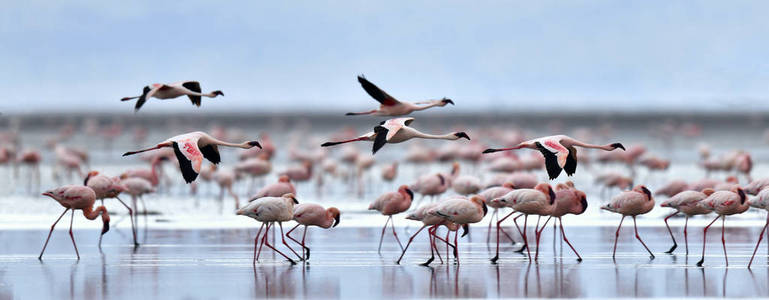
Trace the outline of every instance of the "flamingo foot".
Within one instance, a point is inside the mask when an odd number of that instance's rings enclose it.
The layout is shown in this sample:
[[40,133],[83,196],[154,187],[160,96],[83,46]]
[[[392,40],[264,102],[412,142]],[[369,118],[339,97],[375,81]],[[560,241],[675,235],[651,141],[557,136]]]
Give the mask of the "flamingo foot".
[[433,262],[434,258],[435,257],[432,257],[425,262],[419,265],[424,266],[429,266],[429,264]]
[[527,247],[525,244],[518,250],[517,250],[513,252],[519,253],[523,253],[523,251],[525,251]]
[[490,260],[492,264],[496,264],[498,259],[499,259],[499,256],[498,255],[494,255],[496,256],[490,259]]
[[672,254],[675,249],[677,248],[677,244],[674,244],[669,250],[664,253],[671,254]]
[[704,262],[704,258],[703,258],[696,264],[698,267],[702,267],[702,266]]

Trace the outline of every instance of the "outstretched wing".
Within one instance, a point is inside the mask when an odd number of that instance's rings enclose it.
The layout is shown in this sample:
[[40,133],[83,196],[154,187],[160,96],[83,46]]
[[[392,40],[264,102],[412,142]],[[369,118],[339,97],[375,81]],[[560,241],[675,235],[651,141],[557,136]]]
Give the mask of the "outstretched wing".
[[561,145],[559,140],[548,138],[546,138],[539,141],[544,148],[556,155],[558,166],[562,169],[566,164],[567,159],[569,155],[569,150],[562,145]]
[[576,170],[577,164],[577,150],[574,146],[570,146],[566,149],[568,149],[568,154],[566,162],[563,168],[567,175],[570,176],[574,174]]
[[[200,166],[202,159],[195,163],[193,163],[188,157],[186,153],[181,150],[179,144],[176,142],[172,142],[173,149],[179,163],[180,169],[186,182],[190,183],[196,179],[200,170]],[[197,170],[195,169],[194,165],[198,165]]]
[[201,149],[200,150],[204,158],[205,158],[214,164],[218,164],[221,161],[217,146],[213,144],[210,144],[199,148]]
[[376,135],[374,141],[373,147],[372,154],[374,154],[386,144],[387,140],[386,136],[387,136],[389,130],[385,127],[384,127],[380,125],[374,128],[374,132]]
[[[182,86],[189,90],[197,93],[201,93],[201,88],[199,82],[195,81],[188,81],[183,83],[182,82]],[[188,95],[189,99],[191,100],[192,104],[198,106],[198,108],[201,104],[201,96],[199,95]]]
[[358,76],[358,80],[364,90],[373,98],[379,102],[383,105],[387,106],[391,106],[400,104],[400,102],[382,90],[372,83],[367,80],[366,78],[362,76]]
[[563,168],[559,166],[556,154],[549,150],[545,147],[539,142],[534,142],[537,148],[543,155],[545,159],[545,163],[548,174],[550,180],[554,179],[558,177],[562,169]]
[[387,141],[391,140],[393,136],[395,136],[399,130],[408,125],[412,123],[414,119],[412,116],[407,118],[399,118],[391,119],[386,121],[381,125],[388,130],[386,138]]
[[141,107],[146,101],[148,99],[148,95],[152,90],[149,86],[145,86],[143,90],[141,97],[140,95],[139,97],[136,104],[135,105],[135,111],[138,111]]

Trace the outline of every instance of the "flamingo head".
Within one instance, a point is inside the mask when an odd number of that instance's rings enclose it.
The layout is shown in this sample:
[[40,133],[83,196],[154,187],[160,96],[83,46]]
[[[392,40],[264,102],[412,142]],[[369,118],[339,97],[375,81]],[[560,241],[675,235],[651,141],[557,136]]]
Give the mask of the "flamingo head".
[[292,193],[287,193],[282,196],[285,199],[290,199],[293,203],[294,204],[299,204],[298,200],[296,199],[294,194]]
[[332,227],[336,227],[339,224],[340,220],[340,210],[335,207],[331,207],[327,210],[329,213],[334,219],[335,220],[333,225],[332,226]]
[[645,194],[646,195],[648,200],[652,200],[653,199],[651,191],[643,185],[639,185],[632,189],[634,191]]
[[258,141],[249,141],[245,143],[248,147],[249,149],[255,147],[259,147],[257,148],[262,149],[262,147]]
[[479,196],[475,195],[470,198],[471,201],[481,206],[481,207],[483,211],[483,216],[486,216],[488,209],[486,204],[483,198]]
[[408,194],[409,198],[413,200],[414,196],[413,192],[408,186],[404,185],[403,185],[399,187],[399,192]]
[[576,191],[576,195],[579,197],[580,201],[581,210],[577,213],[576,212],[577,215],[581,214],[585,212],[588,206],[588,203],[586,199],[586,195],[584,192],[580,191]]
[[471,140],[469,136],[464,132],[455,132],[454,135],[457,139],[462,138],[464,138],[468,140]]
[[290,177],[286,175],[281,175],[278,180],[279,182],[283,182],[286,183],[290,182]]
[[744,204],[747,198],[747,197],[744,191],[739,187],[733,187],[731,191],[739,195],[741,204]]
[[218,96],[224,96],[224,93],[223,92],[219,90],[216,90],[212,92],[213,95]]
[[626,150],[624,146],[620,143],[613,143],[611,144],[610,145],[610,146],[612,149],[613,150],[618,148],[623,150],[624,151]]
[[443,107],[444,106],[448,104],[455,105],[453,101],[451,99],[443,97],[440,101]]

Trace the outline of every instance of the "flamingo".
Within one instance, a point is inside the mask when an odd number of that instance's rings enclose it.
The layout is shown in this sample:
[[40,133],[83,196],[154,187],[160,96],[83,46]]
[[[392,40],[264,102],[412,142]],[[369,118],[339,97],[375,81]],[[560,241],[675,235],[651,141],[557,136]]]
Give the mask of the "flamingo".
[[260,178],[260,183],[263,183],[263,177],[271,172],[272,168],[272,164],[268,159],[268,153],[260,153],[258,157],[252,157],[237,163],[235,167],[235,171],[239,173],[246,173],[251,177],[251,181],[247,190],[249,193],[253,191],[253,186],[257,179]]
[[682,180],[672,180],[665,185],[661,188],[656,190],[654,196],[662,195],[672,197],[688,189],[689,185],[686,181]]
[[[147,212],[146,205],[143,199],[143,195],[150,193],[154,193],[155,191],[154,187],[152,186],[151,182],[139,177],[121,178],[120,183],[127,189],[124,191],[132,197],[132,204],[134,211],[138,214],[137,198],[140,199],[144,208],[145,222],[146,227],[146,216]],[[137,218],[135,213],[134,218],[136,223]]]
[[69,234],[71,238],[78,260],[80,259],[79,253],[77,248],[72,229],[72,225],[74,218],[74,212],[78,209],[82,210],[84,216],[90,220],[95,220],[100,214],[103,222],[103,227],[100,235],[105,234],[109,229],[110,218],[106,208],[103,205],[93,209],[96,198],[94,191],[90,188],[85,186],[66,185],[61,187],[44,192],[42,195],[50,197],[56,201],[65,208],[64,212],[56,220],[52,225],[38,259],[41,260],[54,229],[59,220],[71,209],[72,210]]
[[[109,198],[115,198],[128,210],[134,242],[134,248],[139,246],[136,236],[136,231],[134,221],[133,209],[120,199],[118,195],[126,190],[126,187],[120,183],[118,178],[113,178],[102,175],[97,171],[90,171],[84,181],[84,185],[92,189],[95,193],[97,199],[103,204],[104,199]],[[101,248],[101,235],[98,244]]]
[[461,175],[456,178],[452,180],[451,185],[453,190],[457,193],[461,195],[466,196],[471,194],[475,194],[482,189],[482,185],[480,179],[474,176],[468,175]]
[[151,168],[147,169],[143,168],[139,169],[128,170],[122,173],[120,177],[123,178],[129,178],[136,177],[141,178],[150,182],[153,187],[157,186],[159,183],[159,173],[157,168],[163,161],[167,160],[167,157],[161,156],[156,156],[151,159]]
[[313,174],[313,163],[307,160],[303,160],[301,165],[297,166],[293,166],[289,167],[279,174],[281,176],[286,176],[294,181],[301,182],[307,181],[311,179]]
[[360,74],[357,78],[363,89],[373,98],[381,104],[379,109],[363,112],[354,113],[354,112],[347,113],[346,115],[364,115],[387,116],[396,116],[407,115],[413,112],[427,109],[433,107],[442,107],[448,104],[454,105],[454,103],[451,99],[445,98],[438,100],[428,100],[428,101],[412,103],[399,101],[388,94],[369,81]]
[[270,184],[266,186],[261,189],[249,199],[249,203],[250,202],[263,197],[278,197],[283,195],[289,193],[296,195],[296,190],[290,179],[287,175],[281,175],[279,178],[277,183]]
[[435,203],[428,203],[421,206],[412,213],[407,216],[406,219],[423,222],[423,226],[412,235],[398,260],[397,259],[396,264],[399,264],[413,240],[424,228],[429,227],[428,230],[431,252],[431,257],[425,262],[420,265],[427,266],[432,262],[436,253],[440,256],[437,247],[435,243],[435,239],[442,239],[435,234],[438,228],[438,227],[442,225],[447,227],[449,231],[447,234],[446,240],[442,240],[447,244],[447,247],[452,246],[448,241],[448,235],[452,231],[456,231],[458,228],[457,224],[450,222],[439,216],[432,215],[427,212],[434,208],[439,204]]
[[462,138],[471,139],[465,132],[454,132],[442,135],[435,135],[423,133],[409,126],[414,120],[413,116],[405,118],[400,118],[390,119],[382,122],[374,128],[374,131],[365,134],[357,138],[335,142],[326,142],[320,146],[327,147],[350,142],[361,141],[370,141],[374,142],[372,152],[375,153],[387,143],[391,144],[404,142],[415,138],[426,139],[432,139],[455,140]]
[[744,187],[743,188],[744,192],[751,195],[756,195],[765,188],[769,186],[769,177],[764,177],[766,178],[762,178],[751,181],[749,184]]
[[615,234],[615,238],[614,249],[612,257],[615,259],[617,243],[621,226],[626,216],[632,216],[634,223],[635,236],[644,247],[650,255],[651,259],[655,258],[654,254],[649,249],[643,241],[638,233],[636,222],[636,216],[638,215],[647,213],[653,209],[655,203],[651,192],[644,185],[639,185],[629,191],[625,191],[613,197],[609,203],[601,207],[602,209],[617,213],[622,214],[622,218]]
[[454,177],[458,175],[459,169],[459,164],[455,162],[452,166],[451,174],[440,173],[426,174],[418,177],[416,182],[410,186],[412,190],[422,195],[420,201],[426,196],[434,197],[442,194],[448,190]]
[[159,99],[171,99],[186,95],[188,96],[193,105],[200,107],[202,96],[213,98],[217,96],[224,96],[223,91],[217,90],[203,94],[199,82],[195,81],[182,81],[180,82],[165,84],[155,83],[144,87],[141,96],[125,97],[120,100],[123,101],[127,101],[139,98],[138,99],[135,106],[135,111],[138,111],[146,101],[148,99],[153,97]]
[[236,172],[231,169],[219,168],[213,175],[213,180],[218,184],[220,188],[219,201],[223,200],[225,190],[234,199],[235,205],[236,210],[240,208],[239,203],[239,199],[237,195],[233,192],[232,187],[236,180],[238,176]]
[[561,236],[562,238],[577,256],[577,261],[581,263],[582,259],[577,251],[569,241],[565,234],[562,222],[562,216],[569,214],[579,215],[585,212],[588,205],[585,192],[575,189],[572,182],[570,181],[564,184],[558,184],[556,188],[555,205],[549,217],[555,217],[560,225]]
[[384,181],[391,182],[395,179],[398,173],[398,162],[396,161],[382,168],[381,173],[382,178]]
[[[540,183],[533,189],[515,189],[500,197],[492,199],[491,202],[496,202],[494,206],[505,206],[510,207],[514,210],[509,214],[497,222],[497,240],[496,255],[490,261],[495,264],[499,257],[499,229],[502,222],[516,212],[521,214],[513,219],[518,228],[516,219],[521,216],[524,216],[524,230],[521,232],[519,227],[519,233],[522,235],[529,259],[531,260],[530,250],[529,250],[526,231],[528,215],[532,214],[542,216],[549,216],[555,207],[556,194],[548,183]],[[535,228],[535,236],[537,244],[537,254],[534,256],[536,261],[538,257],[540,228]],[[542,227],[544,229],[547,222]]]
[[720,218],[722,219],[722,242],[725,258],[726,266],[728,266],[728,257],[726,251],[724,228],[726,216],[735,214],[739,214],[747,211],[750,206],[747,201],[747,196],[741,188],[736,187],[729,191],[716,191],[709,196],[698,203],[697,206],[712,209],[718,216],[703,229],[703,245],[702,258],[696,265],[700,267],[703,265],[704,261],[707,231],[712,224]]
[[[493,209],[491,217],[489,223],[487,233],[487,243],[489,242],[491,233],[491,228],[495,218],[499,221],[498,213],[500,209],[506,207],[505,205],[500,202],[492,202],[493,199],[501,197],[508,193],[514,189],[514,184],[510,182],[506,182],[501,186],[489,187],[479,193],[478,196],[482,198],[488,207]],[[511,236],[500,227],[498,227],[510,240],[514,242]]]
[[[441,217],[463,228],[462,238],[469,232],[469,224],[480,222],[485,216],[488,210],[486,205],[480,197],[476,196],[472,196],[471,198],[459,197],[450,198],[440,202],[433,208],[428,211],[429,214]],[[454,255],[457,264],[459,263],[458,248],[458,229],[454,236]]]
[[[756,208],[765,210],[769,211],[769,190],[762,190],[757,196],[757,197],[749,201],[749,205]],[[750,261],[748,265],[748,270],[750,268],[759,246],[767,229],[767,226],[769,226],[769,215],[767,215],[767,221],[759,235],[759,238],[753,253]]]
[[221,141],[203,132],[197,131],[172,137],[161,143],[153,147],[135,151],[125,152],[123,156],[133,155],[139,153],[164,148],[173,148],[185,181],[189,184],[196,179],[200,171],[203,159],[204,158],[217,165],[221,161],[218,146],[233,147],[247,149],[254,147],[262,147],[257,141],[248,141],[238,144]]
[[596,145],[588,144],[564,135],[553,135],[539,138],[527,141],[510,148],[494,149],[486,149],[482,153],[489,153],[526,148],[539,150],[544,157],[547,170],[550,180],[557,178],[561,170],[565,170],[568,176],[574,175],[577,165],[577,147],[599,149],[607,151],[611,151],[619,148],[625,150],[625,147],[620,143],[613,143],[605,145]]
[[688,237],[687,230],[689,217],[696,215],[708,214],[713,211],[710,208],[696,205],[701,201],[715,192],[712,188],[707,188],[702,191],[683,191],[677,194],[660,204],[661,207],[669,207],[675,209],[675,212],[665,218],[664,221],[673,241],[673,246],[665,253],[672,253],[677,248],[677,244],[668,223],[669,218],[679,213],[683,213],[685,216],[685,222],[684,231],[686,253],[688,256]]
[[388,217],[381,233],[378,251],[381,255],[381,248],[384,235],[388,223],[391,223],[392,232],[402,251],[404,249],[398,238],[394,225],[394,221],[392,220],[392,216],[399,213],[407,211],[411,206],[413,198],[413,193],[405,184],[399,187],[398,192],[389,192],[382,195],[369,205],[368,210],[375,210]]
[[[332,207],[326,209],[320,205],[311,203],[303,203],[295,206],[293,210],[293,220],[297,222],[297,225],[287,232],[286,236],[293,241],[302,246],[302,258],[307,261],[310,257],[310,248],[305,245],[305,240],[308,228],[308,226],[317,226],[326,229],[338,226],[340,219],[340,212],[338,208]],[[301,242],[298,241],[289,235],[289,234],[301,225],[304,225],[304,228]]]
[[299,204],[294,195],[289,193],[278,197],[264,197],[251,202],[237,210],[236,214],[249,217],[261,222],[262,224],[254,241],[254,249],[253,266],[258,260],[259,255],[261,251],[257,252],[257,248],[261,249],[259,238],[262,230],[266,224],[266,229],[264,235],[262,235],[261,244],[265,244],[271,249],[285,258],[294,266],[296,262],[272,246],[267,239],[270,228],[276,221],[280,227],[282,243],[296,255],[299,256],[287,243],[283,233],[282,222],[286,222],[293,219],[293,210],[295,204]]

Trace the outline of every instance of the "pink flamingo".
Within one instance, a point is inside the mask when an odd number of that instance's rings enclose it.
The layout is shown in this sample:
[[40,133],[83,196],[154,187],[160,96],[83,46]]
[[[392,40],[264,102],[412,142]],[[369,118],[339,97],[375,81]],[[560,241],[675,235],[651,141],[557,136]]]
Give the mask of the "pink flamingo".
[[420,202],[425,196],[429,196],[432,198],[439,196],[448,190],[451,185],[451,181],[459,174],[459,164],[455,162],[452,166],[452,170],[449,174],[441,173],[426,174],[417,178],[417,182],[410,186],[411,189],[422,195]]
[[[98,171],[90,171],[84,181],[84,185],[92,189],[95,193],[97,199],[103,204],[104,199],[109,198],[115,198],[128,210],[135,247],[139,246],[136,236],[136,231],[134,223],[134,215],[133,209],[120,199],[118,195],[126,190],[126,187],[120,183],[118,178],[111,178],[104,175],[100,175]],[[101,248],[101,235],[98,246]]]
[[764,177],[766,178],[762,178],[751,181],[749,184],[744,187],[743,188],[744,192],[751,195],[756,195],[765,188],[769,186],[769,177]]
[[223,91],[216,90],[205,94],[201,92],[200,82],[196,81],[183,81],[167,84],[154,83],[144,87],[141,96],[125,97],[120,100],[123,101],[127,101],[139,98],[135,106],[135,111],[138,111],[146,101],[146,100],[150,98],[163,99],[161,100],[171,99],[186,95],[188,96],[192,104],[199,107],[201,104],[201,97],[215,98],[217,96],[224,96]]
[[682,180],[672,180],[665,185],[661,188],[656,190],[654,195],[657,196],[662,195],[672,197],[688,189],[689,185],[686,181]]
[[539,138],[521,143],[516,146],[510,148],[494,149],[486,149],[482,153],[488,153],[526,148],[532,149],[540,151],[545,158],[545,162],[550,180],[557,178],[561,171],[564,169],[569,177],[575,173],[577,165],[577,152],[576,147],[599,149],[606,151],[611,151],[618,148],[625,150],[624,146],[620,143],[615,143],[604,145],[594,145],[585,143],[564,135],[557,135]]
[[[308,226],[317,226],[326,229],[337,226],[340,221],[340,212],[338,208],[332,207],[326,209],[320,205],[311,203],[303,203],[295,206],[293,212],[293,219],[298,224],[286,233],[287,237],[302,246],[302,258],[305,260],[309,260],[310,256],[310,248],[305,245],[305,240],[308,228]],[[304,225],[304,228],[301,242],[298,241],[289,235],[289,234],[301,225]]]
[[204,158],[217,165],[221,161],[218,146],[233,147],[247,149],[254,147],[262,147],[257,141],[248,141],[238,144],[221,141],[203,132],[197,131],[176,136],[169,139],[150,148],[134,151],[127,152],[122,156],[126,156],[153,150],[164,148],[173,148],[183,176],[188,184],[196,179],[200,171],[203,159]]
[[[278,223],[281,231],[281,235],[282,243],[299,257],[299,255],[289,246],[285,240],[285,236],[283,233],[282,222],[286,222],[293,219],[293,210],[295,204],[299,204],[293,194],[286,194],[280,197],[263,197],[247,204],[236,212],[237,215],[243,215],[254,219],[262,223],[254,242],[254,251],[253,264],[255,265],[258,260],[261,249],[260,242],[263,246],[265,244],[271,249],[285,258],[294,266],[296,262],[278,250],[270,244],[267,237],[271,226],[276,222]],[[266,224],[266,230],[260,241],[261,232]],[[256,252],[259,247],[259,253]]]
[[700,267],[703,265],[704,261],[707,231],[712,224],[720,218],[722,219],[722,242],[725,258],[726,265],[728,266],[728,258],[726,250],[724,228],[726,216],[735,214],[739,214],[747,211],[750,206],[747,201],[747,196],[741,188],[736,187],[729,191],[716,191],[709,196],[698,203],[697,205],[706,208],[712,209],[718,216],[703,229],[703,245],[702,258],[696,265]]
[[649,249],[643,241],[638,233],[636,222],[636,216],[638,215],[647,213],[653,209],[655,203],[651,192],[644,185],[639,185],[629,191],[625,191],[613,197],[609,203],[601,207],[602,209],[621,214],[622,218],[615,234],[615,240],[612,258],[615,259],[617,243],[621,226],[626,216],[632,216],[634,223],[635,237],[644,247],[650,255],[651,259],[655,258],[654,254]]
[[668,223],[668,219],[680,213],[685,214],[685,224],[683,232],[684,232],[686,253],[688,256],[688,237],[687,230],[689,217],[696,215],[702,215],[712,212],[711,208],[696,205],[701,201],[715,192],[712,188],[707,188],[702,191],[683,191],[677,194],[660,204],[661,207],[669,207],[675,209],[675,211],[664,219],[667,228],[673,241],[673,246],[665,253],[672,253],[677,248],[677,244]]
[[[485,204],[489,207],[493,209],[491,217],[489,221],[487,232],[487,244],[490,240],[492,224],[496,221],[493,220],[499,221],[498,213],[500,209],[506,207],[503,203],[499,202],[493,202],[492,200],[503,196],[513,190],[514,190],[514,184],[510,182],[505,182],[502,186],[490,187],[480,192],[478,196],[482,198]],[[510,240],[514,242],[513,238],[502,228],[498,227]]]
[[157,186],[159,183],[159,175],[158,168],[163,161],[167,160],[167,158],[163,156],[154,156],[151,161],[151,165],[150,169],[143,168],[137,169],[127,170],[121,174],[121,178],[129,178],[136,177],[141,178],[150,182],[153,187]]
[[[154,188],[150,182],[142,178],[138,177],[132,177],[130,178],[121,178],[120,184],[121,184],[127,189],[124,191],[132,197],[132,204],[134,211],[138,214],[137,198],[140,199],[144,208],[145,222],[146,227],[146,218],[147,212],[146,205],[143,199],[143,195],[156,192]],[[134,213],[134,222],[137,222],[137,217]]]
[[[462,238],[469,233],[469,224],[478,223],[484,218],[487,213],[487,206],[479,196],[474,196],[469,199],[464,197],[456,197],[444,200],[440,202],[433,208],[428,211],[429,214],[441,217],[463,228]],[[458,246],[458,229],[454,236],[454,256],[458,265],[459,263]]]
[[290,177],[289,178],[293,181],[299,182],[303,182],[307,181],[311,179],[313,174],[313,163],[310,161],[304,160],[301,166],[293,166],[286,169],[278,175]]
[[[749,205],[756,208],[765,210],[769,211],[769,190],[762,190],[757,196],[757,197],[749,201]],[[759,238],[753,253],[750,261],[748,265],[749,270],[754,259],[759,246],[767,229],[767,226],[769,226],[769,215],[767,215],[767,220],[759,235]]]
[[383,168],[381,172],[382,178],[384,181],[391,182],[395,179],[398,173],[398,163],[397,161],[383,167]]
[[257,191],[257,193],[249,199],[249,202],[253,201],[259,198],[266,197],[279,197],[287,193],[296,194],[296,190],[290,179],[288,175],[281,175],[276,183],[270,184]]
[[220,168],[215,172],[213,176],[213,180],[218,184],[220,188],[219,201],[223,200],[225,190],[234,200],[236,210],[240,208],[239,203],[239,199],[237,195],[233,192],[232,187],[238,177],[236,172],[230,169]]
[[[516,189],[509,192],[503,196],[492,200],[497,206],[502,205],[513,208],[512,212],[497,222],[497,240],[496,255],[490,261],[495,264],[499,257],[499,229],[502,222],[516,212],[521,214],[513,219],[524,241],[524,246],[527,250],[528,257],[531,261],[531,257],[526,234],[528,216],[531,214],[542,216],[549,216],[555,207],[556,194],[548,183],[540,183],[533,189]],[[535,227],[535,237],[537,245],[537,254],[534,256],[536,261],[538,257],[539,245],[539,237],[547,222],[542,227],[542,229]],[[516,219],[524,215],[524,227],[522,232],[519,228]]]
[[438,100],[430,100],[416,103],[402,102],[397,100],[366,79],[363,75],[359,75],[357,78],[363,89],[373,98],[381,104],[379,109],[363,112],[354,113],[354,112],[347,113],[346,115],[367,115],[369,114],[379,116],[394,116],[407,115],[413,112],[427,109],[433,107],[442,107],[448,104],[454,105],[454,103],[451,99],[445,98]]
[[561,237],[568,245],[578,258],[577,261],[581,262],[582,258],[566,237],[562,223],[562,216],[569,214],[579,215],[585,212],[588,205],[585,193],[574,188],[572,182],[567,182],[567,184],[559,184],[555,193],[555,205],[548,219],[551,217],[555,217],[560,226]]
[[103,225],[101,235],[105,234],[109,229],[109,224],[110,218],[106,209],[103,205],[93,209],[96,198],[94,191],[90,187],[69,185],[44,192],[42,195],[50,197],[56,201],[66,209],[52,225],[42,250],[38,258],[41,260],[55,226],[68,210],[72,210],[69,234],[73,243],[78,261],[80,258],[79,253],[77,248],[72,229],[72,225],[74,218],[74,212],[78,209],[82,210],[84,216],[90,220],[94,220],[101,214]]
[[382,195],[373,202],[370,205],[368,209],[378,211],[383,215],[388,217],[381,233],[378,251],[381,255],[381,247],[385,231],[388,223],[391,223],[392,232],[402,251],[404,249],[397,236],[392,218],[393,215],[407,211],[411,206],[413,198],[413,193],[407,186],[403,185],[399,187],[398,192],[389,192]]
[[[436,252],[442,264],[443,263],[442,259],[435,243],[435,239],[441,240],[447,244],[447,246],[455,247],[448,242],[448,236],[451,231],[455,231],[459,228],[456,224],[448,221],[442,217],[429,214],[428,212],[437,206],[437,203],[428,203],[421,206],[412,213],[407,216],[406,219],[423,222],[423,226],[412,235],[398,260],[397,259],[396,264],[399,264],[413,240],[424,228],[429,227],[428,230],[431,252],[431,257],[425,263],[420,264],[427,267],[434,259]],[[448,230],[447,236],[445,240],[441,239],[435,233],[440,225],[446,226]]]

